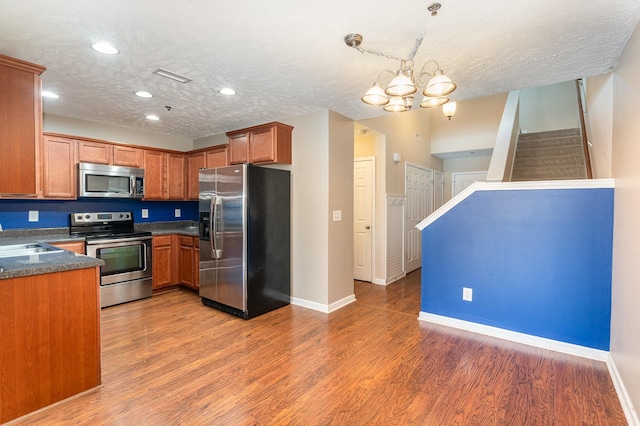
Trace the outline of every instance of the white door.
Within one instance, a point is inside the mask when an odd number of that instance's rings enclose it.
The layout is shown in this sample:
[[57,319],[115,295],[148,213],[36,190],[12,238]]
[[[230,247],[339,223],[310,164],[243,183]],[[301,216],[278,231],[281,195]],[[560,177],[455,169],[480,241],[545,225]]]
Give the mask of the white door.
[[373,157],[359,158],[354,160],[354,279],[371,282],[372,280],[372,259],[373,205],[375,160]]
[[477,171],[473,172],[460,172],[452,173],[452,197],[454,197],[469,186],[476,181],[486,181],[487,173],[486,171]]
[[406,164],[405,168],[406,222],[406,262],[405,269],[407,274],[421,266],[421,233],[415,226],[433,212],[433,170],[410,164]]
[[439,208],[443,205],[444,201],[444,174],[438,171],[434,171],[434,179],[433,190],[434,194],[433,211],[437,210]]

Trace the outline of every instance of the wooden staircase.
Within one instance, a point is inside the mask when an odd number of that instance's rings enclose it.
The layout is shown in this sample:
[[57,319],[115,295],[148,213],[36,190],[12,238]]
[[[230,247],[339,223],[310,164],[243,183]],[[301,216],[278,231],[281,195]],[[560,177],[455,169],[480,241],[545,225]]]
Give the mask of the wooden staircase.
[[511,181],[563,180],[578,179],[587,179],[586,165],[581,136],[579,128],[523,134],[519,135],[513,167]]

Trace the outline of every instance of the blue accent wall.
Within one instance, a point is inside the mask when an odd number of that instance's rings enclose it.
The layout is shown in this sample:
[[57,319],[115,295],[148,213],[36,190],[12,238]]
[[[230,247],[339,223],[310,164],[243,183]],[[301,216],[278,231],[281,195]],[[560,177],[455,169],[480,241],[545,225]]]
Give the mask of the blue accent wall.
[[[602,350],[608,350],[610,338],[613,219],[614,189],[590,189],[477,191],[422,231],[422,247],[423,251],[421,311]],[[473,302],[462,301],[463,287],[472,287]]]
[[[69,213],[80,212],[121,211],[134,211],[134,221],[137,223],[184,220],[198,220],[198,201],[146,201],[125,199],[121,200],[109,199],[88,198],[84,199],[65,201],[41,200],[0,200],[0,223],[4,229],[69,227]],[[28,222],[28,214],[29,210],[37,210],[39,214],[39,222]],[[141,216],[141,211],[144,207],[149,210],[149,218],[144,220]],[[181,218],[175,218],[174,212],[178,207],[181,211]]]

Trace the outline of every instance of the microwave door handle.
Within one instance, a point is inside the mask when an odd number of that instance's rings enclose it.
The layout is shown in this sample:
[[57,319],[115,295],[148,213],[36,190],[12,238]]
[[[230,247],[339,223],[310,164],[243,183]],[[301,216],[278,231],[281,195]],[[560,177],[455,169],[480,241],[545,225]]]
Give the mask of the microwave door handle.
[[130,175],[130,188],[129,192],[130,196],[133,196],[135,193],[135,184],[136,182],[135,177],[134,175]]

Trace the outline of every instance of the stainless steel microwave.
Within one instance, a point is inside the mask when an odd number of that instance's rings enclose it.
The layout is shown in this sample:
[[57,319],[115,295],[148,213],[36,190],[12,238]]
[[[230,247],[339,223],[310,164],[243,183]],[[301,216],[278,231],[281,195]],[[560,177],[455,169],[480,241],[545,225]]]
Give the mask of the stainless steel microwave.
[[127,198],[143,198],[144,194],[144,169],[86,163],[78,163],[78,197],[104,197]]

